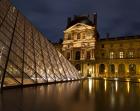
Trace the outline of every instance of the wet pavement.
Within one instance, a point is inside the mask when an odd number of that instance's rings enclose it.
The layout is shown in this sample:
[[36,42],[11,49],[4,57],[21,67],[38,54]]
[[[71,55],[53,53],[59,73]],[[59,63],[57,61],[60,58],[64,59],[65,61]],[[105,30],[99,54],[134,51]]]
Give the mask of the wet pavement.
[[0,111],[140,111],[140,83],[126,82],[113,81],[88,79],[88,80],[63,83],[48,85],[33,87],[28,87],[21,89],[19,89],[21,88],[4,90],[2,94],[0,94]]

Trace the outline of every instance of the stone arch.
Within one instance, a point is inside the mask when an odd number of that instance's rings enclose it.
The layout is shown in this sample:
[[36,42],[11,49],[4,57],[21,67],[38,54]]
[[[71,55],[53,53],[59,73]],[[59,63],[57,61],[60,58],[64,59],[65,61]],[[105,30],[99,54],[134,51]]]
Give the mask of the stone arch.
[[105,65],[104,64],[100,64],[99,67],[99,74],[105,74]]
[[129,67],[129,74],[136,74],[136,65],[134,64],[130,64]]
[[111,74],[115,74],[115,65],[114,64],[110,64],[109,67],[109,71]]
[[125,74],[125,65],[123,64],[119,64],[118,69],[118,74]]

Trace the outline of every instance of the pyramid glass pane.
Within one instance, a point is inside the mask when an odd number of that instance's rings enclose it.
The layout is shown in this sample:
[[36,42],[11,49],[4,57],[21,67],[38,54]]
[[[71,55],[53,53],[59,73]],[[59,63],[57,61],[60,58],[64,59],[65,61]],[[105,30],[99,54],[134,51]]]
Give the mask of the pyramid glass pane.
[[19,86],[44,83],[62,81],[75,80],[80,78],[80,76],[77,70],[71,65],[69,61],[67,61],[61,53],[57,51],[51,43],[32,25],[30,21],[29,21],[11,4],[9,0],[0,0],[0,82],[1,88],[11,86]]

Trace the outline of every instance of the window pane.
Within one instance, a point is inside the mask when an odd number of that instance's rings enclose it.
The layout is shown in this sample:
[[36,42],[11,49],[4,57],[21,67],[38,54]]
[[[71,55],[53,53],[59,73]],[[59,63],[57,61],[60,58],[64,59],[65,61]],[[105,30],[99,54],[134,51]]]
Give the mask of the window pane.
[[0,32],[0,40],[5,44],[8,46],[10,46],[10,42],[11,40],[7,38],[7,37],[4,33]]
[[110,59],[113,59],[114,57],[114,52],[110,52]]
[[119,56],[121,57],[119,58],[124,58],[124,52],[120,52]]
[[5,76],[4,83],[3,87],[10,86],[14,86],[19,85],[21,84],[17,82],[16,79],[15,79],[7,72]]

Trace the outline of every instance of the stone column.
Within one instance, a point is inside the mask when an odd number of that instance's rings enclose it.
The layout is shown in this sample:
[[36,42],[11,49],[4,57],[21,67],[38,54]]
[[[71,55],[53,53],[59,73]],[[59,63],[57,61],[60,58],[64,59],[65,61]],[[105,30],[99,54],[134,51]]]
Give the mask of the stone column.
[[85,50],[83,49],[81,49],[81,60],[82,60],[86,59],[84,58],[85,56]]
[[125,64],[126,75],[130,76],[129,75],[129,64]]
[[96,70],[95,75],[97,77],[99,77],[99,64],[97,64],[94,66],[96,67],[95,70],[96,68],[95,72]]
[[115,64],[115,76],[118,77],[119,76],[118,71],[118,64]]
[[70,60],[73,60],[73,50],[71,50],[70,56]]
[[92,49],[91,52],[91,59],[94,60],[95,59],[94,54],[94,49]]
[[104,64],[105,66],[105,75],[106,77],[110,76],[109,71],[109,64]]

